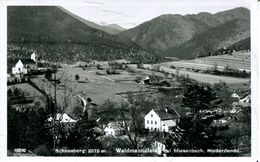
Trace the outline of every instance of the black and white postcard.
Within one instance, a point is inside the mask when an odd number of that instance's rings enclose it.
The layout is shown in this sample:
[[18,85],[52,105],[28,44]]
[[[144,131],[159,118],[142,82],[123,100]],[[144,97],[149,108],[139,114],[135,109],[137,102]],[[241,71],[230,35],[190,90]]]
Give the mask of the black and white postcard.
[[7,161],[12,157],[16,159],[30,157],[36,158],[49,157],[59,160],[63,157],[79,157],[83,161],[87,158],[96,158],[119,157],[125,158],[142,157],[174,161],[174,158],[188,158],[195,157],[206,158],[213,157],[212,161],[230,157],[237,159],[244,158],[254,162],[258,161],[259,141],[259,104],[257,96],[259,87],[259,29],[259,8],[257,0],[228,2],[221,0],[182,1],[136,0],[131,1],[105,0],[80,1],[71,2],[67,0],[52,2],[8,0],[1,2],[1,113],[1,153]]

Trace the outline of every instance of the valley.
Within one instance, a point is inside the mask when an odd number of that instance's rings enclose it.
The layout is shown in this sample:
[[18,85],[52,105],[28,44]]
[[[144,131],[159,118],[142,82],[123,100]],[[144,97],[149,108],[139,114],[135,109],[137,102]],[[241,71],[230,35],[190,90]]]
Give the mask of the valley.
[[[113,22],[104,22],[100,20],[92,22],[60,6],[8,6],[7,13],[8,24],[7,44],[7,72],[8,152],[9,156],[17,156],[17,147],[35,156],[140,156],[170,156],[175,157],[214,156],[251,156],[251,53],[250,20],[250,9],[239,7],[224,11],[220,9],[217,13],[202,12],[194,14],[163,13],[129,29],[124,28]],[[117,15],[130,18],[125,14],[102,9],[98,14],[106,12],[108,17]],[[212,152],[213,149],[225,149],[231,152],[221,154]],[[179,152],[174,150],[192,150],[197,148],[200,152]]]

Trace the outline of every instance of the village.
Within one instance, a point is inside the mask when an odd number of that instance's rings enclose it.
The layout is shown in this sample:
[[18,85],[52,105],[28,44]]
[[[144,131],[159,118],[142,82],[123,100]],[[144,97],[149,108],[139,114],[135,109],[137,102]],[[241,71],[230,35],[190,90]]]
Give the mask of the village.
[[[154,156],[179,156],[178,152],[173,151],[179,148],[185,140],[185,135],[188,129],[185,124],[198,117],[200,122],[205,124],[215,131],[214,137],[224,141],[228,137],[233,146],[241,152],[245,154],[250,147],[248,144],[250,137],[243,128],[245,111],[250,111],[251,107],[250,80],[232,77],[198,73],[184,68],[177,68],[176,62],[174,69],[165,63],[161,64],[133,64],[127,60],[101,61],[90,60],[87,62],[78,62],[74,64],[69,64],[53,62],[38,59],[37,53],[33,52],[29,58],[20,58],[13,66],[11,71],[8,75],[8,96],[11,100],[11,108],[21,112],[25,112],[27,108],[34,109],[36,104],[52,110],[48,115],[45,121],[51,132],[55,149],[79,149],[65,143],[64,141],[70,140],[70,136],[75,127],[78,129],[78,124],[86,119],[85,123],[90,120],[95,123],[89,130],[92,138],[99,142],[101,146],[97,148],[87,147],[90,149],[95,149],[106,150],[101,152],[93,152],[104,156],[111,155],[107,152],[120,156],[128,156],[132,154],[124,152],[121,154],[116,152],[117,149],[134,149],[138,150],[149,149],[154,151],[145,154],[137,151],[133,155]],[[201,93],[210,93],[207,88],[213,87],[218,99],[216,102],[222,102],[219,104],[213,104],[213,99],[205,109],[199,106],[198,110],[193,110],[192,105],[188,105],[190,101],[186,101],[190,91],[186,89],[190,84],[199,88],[202,81],[209,80],[208,78],[215,77],[214,82],[206,83]],[[205,141],[213,135],[208,133],[206,129],[202,129],[199,136]],[[237,132],[238,136],[233,142],[232,137],[232,132]],[[24,96],[15,96],[18,92]],[[202,80],[196,79],[198,74]],[[57,154],[63,157],[63,154]]]

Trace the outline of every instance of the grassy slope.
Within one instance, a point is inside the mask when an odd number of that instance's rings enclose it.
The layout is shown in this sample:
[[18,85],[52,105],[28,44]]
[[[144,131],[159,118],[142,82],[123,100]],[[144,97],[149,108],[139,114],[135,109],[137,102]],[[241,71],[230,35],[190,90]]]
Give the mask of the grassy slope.
[[[65,59],[68,61],[72,61],[92,59],[104,60],[125,58],[134,59],[138,56],[142,56],[141,59],[150,59],[148,54],[143,51],[139,46],[124,38],[112,35],[97,29],[93,28],[74,18],[61,10],[57,7],[51,6],[23,6],[21,7],[13,6],[8,8],[8,41],[9,45],[13,45],[21,49],[25,49],[29,51],[36,51],[42,58],[52,60],[64,61]],[[15,53],[10,52],[9,56],[13,56],[19,55],[19,52]]]

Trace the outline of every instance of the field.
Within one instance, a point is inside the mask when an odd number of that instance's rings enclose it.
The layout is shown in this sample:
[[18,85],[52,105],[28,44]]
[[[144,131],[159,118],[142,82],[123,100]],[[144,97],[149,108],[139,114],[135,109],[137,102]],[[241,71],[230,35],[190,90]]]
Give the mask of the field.
[[6,88],[13,90],[15,88],[21,89],[24,94],[26,99],[28,100],[32,100],[34,101],[33,105],[32,103],[26,104],[28,105],[32,105],[32,106],[37,102],[40,106],[44,107],[46,106],[45,99],[44,95],[39,91],[30,85],[31,84],[26,83],[22,83],[20,84],[10,85]]
[[[69,83],[68,85],[71,90],[65,95],[70,95],[71,101],[70,99],[69,104],[65,111],[69,114],[71,114],[75,106],[80,104],[80,100],[78,96],[79,95],[87,99],[88,97],[92,99],[92,102],[98,105],[102,104],[109,99],[113,101],[120,102],[125,102],[123,95],[118,95],[118,93],[125,93],[132,92],[147,91],[151,90],[145,85],[140,85],[134,81],[137,76],[139,76],[138,71],[137,74],[128,72],[125,70],[119,70],[120,74],[116,75],[109,75],[105,74],[105,70],[99,70],[93,67],[89,67],[84,70],[78,67],[71,67],[67,66],[60,69],[57,76],[61,75],[65,70]],[[32,79],[37,85],[45,90],[49,94],[54,95],[54,86],[47,81],[44,81],[44,76],[40,76]],[[62,82],[57,89],[57,103],[62,106],[64,103],[64,87]],[[75,78],[76,73],[79,75],[79,80],[76,82]],[[98,71],[105,75],[97,75],[96,72]]]
[[8,89],[12,89],[16,87],[16,88],[20,89],[24,92],[28,94],[28,95],[25,96],[29,97],[33,97],[31,96],[35,97],[39,97],[44,96],[40,93],[42,92],[40,92],[29,84],[27,83],[24,83],[20,84],[12,85],[8,86]]
[[[222,81],[229,84],[240,84],[249,83],[250,80],[249,79],[239,78],[224,76],[213,75],[209,74],[199,73],[191,71],[183,70],[179,70],[179,75],[182,75],[187,76],[192,79],[202,82],[213,84],[218,83],[221,81]],[[170,68],[169,63],[162,63],[159,70],[171,73],[177,75],[177,70],[175,69]],[[145,68],[150,69],[148,68],[152,68],[152,65],[148,64],[144,64]]]
[[[61,81],[61,82],[57,87],[57,102],[61,107],[65,107],[65,112],[69,114],[73,114],[74,106],[79,106],[81,102],[79,96],[79,95],[86,99],[91,97],[92,103],[98,105],[102,105],[107,99],[121,103],[119,102],[126,102],[125,97],[128,93],[135,94],[136,92],[143,91],[146,95],[151,94],[158,94],[156,90],[152,88],[147,85],[142,85],[135,82],[135,79],[140,76],[144,76],[154,74],[159,76],[164,77],[164,73],[150,70],[149,69],[153,66],[148,64],[143,65],[148,69],[139,69],[135,64],[129,64],[128,66],[130,70],[116,70],[121,74],[116,74],[110,75],[106,74],[106,67],[102,70],[98,69],[95,67],[85,67],[85,69],[75,66],[64,65],[58,70],[57,77],[63,76],[61,77],[66,79]],[[220,76],[198,73],[181,69],[178,74],[188,76],[193,79],[203,82],[210,83],[218,83],[221,81],[232,84],[240,85],[249,83],[249,79],[245,79],[230,77]],[[39,88],[44,89],[47,94],[54,96],[54,84],[46,80],[43,75],[39,75],[36,77],[31,79]],[[36,96],[40,95],[40,92],[35,89],[28,84],[17,84],[15,86],[27,92],[30,92],[31,95]],[[162,71],[166,71],[170,73],[176,74],[176,70],[169,67],[168,63],[162,63],[160,70]],[[75,77],[78,73],[80,79],[76,81]],[[65,103],[64,98],[67,98],[67,106]],[[97,75],[98,71],[101,75]]]
[[228,66],[235,69],[244,70],[250,72],[250,53],[248,52],[244,53],[238,52],[236,53],[231,54],[233,55],[224,55],[212,56],[190,60],[185,60],[170,62],[166,64],[169,66],[173,66],[181,68],[191,69],[206,70],[214,67],[215,65],[219,71],[224,69],[224,67]]

